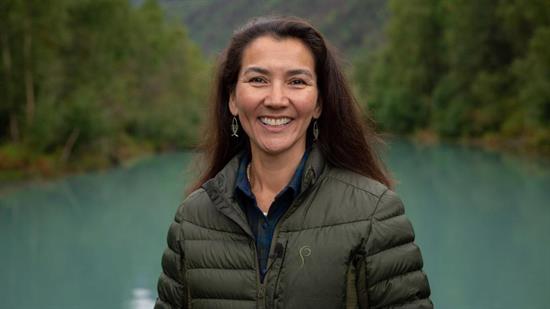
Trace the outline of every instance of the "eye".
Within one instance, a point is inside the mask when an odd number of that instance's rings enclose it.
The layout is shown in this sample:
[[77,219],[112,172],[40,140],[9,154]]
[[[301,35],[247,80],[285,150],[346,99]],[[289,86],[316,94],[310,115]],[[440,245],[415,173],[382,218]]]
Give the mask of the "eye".
[[249,79],[248,82],[251,83],[257,84],[262,83],[266,83],[266,80],[264,78],[260,77],[253,77]]
[[290,81],[291,86],[292,85],[299,86],[303,85],[307,85],[307,84],[304,80],[300,79],[294,79]]

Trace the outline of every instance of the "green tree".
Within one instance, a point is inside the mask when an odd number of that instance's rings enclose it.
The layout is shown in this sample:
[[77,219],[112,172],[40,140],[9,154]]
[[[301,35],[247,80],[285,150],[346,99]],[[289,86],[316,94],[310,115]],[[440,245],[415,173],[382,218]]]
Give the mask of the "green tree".
[[550,50],[547,43],[550,39],[550,2],[546,0],[523,1],[519,0],[447,0],[421,1],[390,1],[391,17],[386,31],[387,41],[381,49],[357,62],[357,67],[360,72],[355,75],[362,91],[367,95],[369,106],[385,129],[406,134],[420,128],[431,128],[441,136],[455,138],[512,139],[521,141],[520,145],[533,146],[550,152],[550,87]]
[[[359,65],[355,77],[362,86],[362,92],[368,99],[369,107],[383,127],[402,133],[411,132],[428,124],[431,107],[431,92],[435,85],[442,65],[439,52],[440,48],[440,30],[436,16],[438,7],[436,0],[416,0],[412,1],[389,1],[391,18],[387,27],[387,44],[377,53],[373,55],[366,54],[367,59],[362,61],[374,64],[371,66]],[[366,75],[360,72],[370,70],[370,74]]]
[[148,0],[136,8],[125,0],[82,0],[78,1],[58,0],[8,0],[2,2],[0,13],[0,48],[2,59],[0,70],[0,159],[4,158],[2,148],[20,147],[17,157],[29,164],[38,157],[45,156],[54,164],[65,164],[73,158],[94,157],[101,161],[125,156],[126,148],[138,145],[160,149],[170,147],[187,147],[196,142],[196,129],[202,118],[201,108],[206,92],[208,68],[199,51],[189,39],[183,26],[166,22],[163,12],[156,1]]

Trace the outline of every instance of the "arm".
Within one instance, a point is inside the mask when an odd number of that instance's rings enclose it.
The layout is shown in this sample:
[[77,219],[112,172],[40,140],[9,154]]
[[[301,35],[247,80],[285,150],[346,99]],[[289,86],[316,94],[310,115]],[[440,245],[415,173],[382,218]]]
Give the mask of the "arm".
[[414,233],[411,223],[405,216],[402,202],[394,192],[387,190],[381,196],[372,217],[371,227],[366,246],[366,272],[368,303],[369,309],[384,308],[404,309],[433,308],[433,304],[429,298],[430,294],[430,287],[426,276],[422,269],[423,263],[420,251],[414,241]]
[[164,309],[187,308],[186,299],[186,289],[184,286],[183,263],[183,251],[180,245],[181,235],[180,219],[179,212],[176,214],[175,221],[170,226],[168,233],[167,240],[168,246],[165,250],[162,257],[162,272],[159,278],[157,286],[158,293],[158,297],[155,304],[155,309]]

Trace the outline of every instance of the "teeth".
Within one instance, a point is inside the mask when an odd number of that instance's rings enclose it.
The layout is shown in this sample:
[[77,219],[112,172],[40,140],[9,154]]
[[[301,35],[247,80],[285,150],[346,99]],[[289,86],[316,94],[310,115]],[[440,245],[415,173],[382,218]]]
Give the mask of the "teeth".
[[289,118],[275,118],[261,117],[260,120],[263,123],[267,125],[276,126],[284,125],[290,122],[292,120]]

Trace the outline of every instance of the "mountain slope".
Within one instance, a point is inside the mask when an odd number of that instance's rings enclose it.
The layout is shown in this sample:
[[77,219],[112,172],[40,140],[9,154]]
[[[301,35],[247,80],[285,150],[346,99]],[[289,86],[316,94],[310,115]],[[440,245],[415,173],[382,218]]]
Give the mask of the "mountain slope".
[[225,1],[221,0],[189,1],[161,0],[158,2],[163,6],[170,17],[182,21],[189,30],[190,37],[198,43],[206,53],[210,54],[219,52],[226,46],[233,31],[253,17],[264,15],[291,15],[305,18],[312,22],[336,47],[351,56],[360,46],[377,47],[382,38],[382,27],[387,18],[386,0],[352,0],[348,1],[328,0],[315,1],[307,0],[286,1],[276,0],[266,1],[244,0]]

